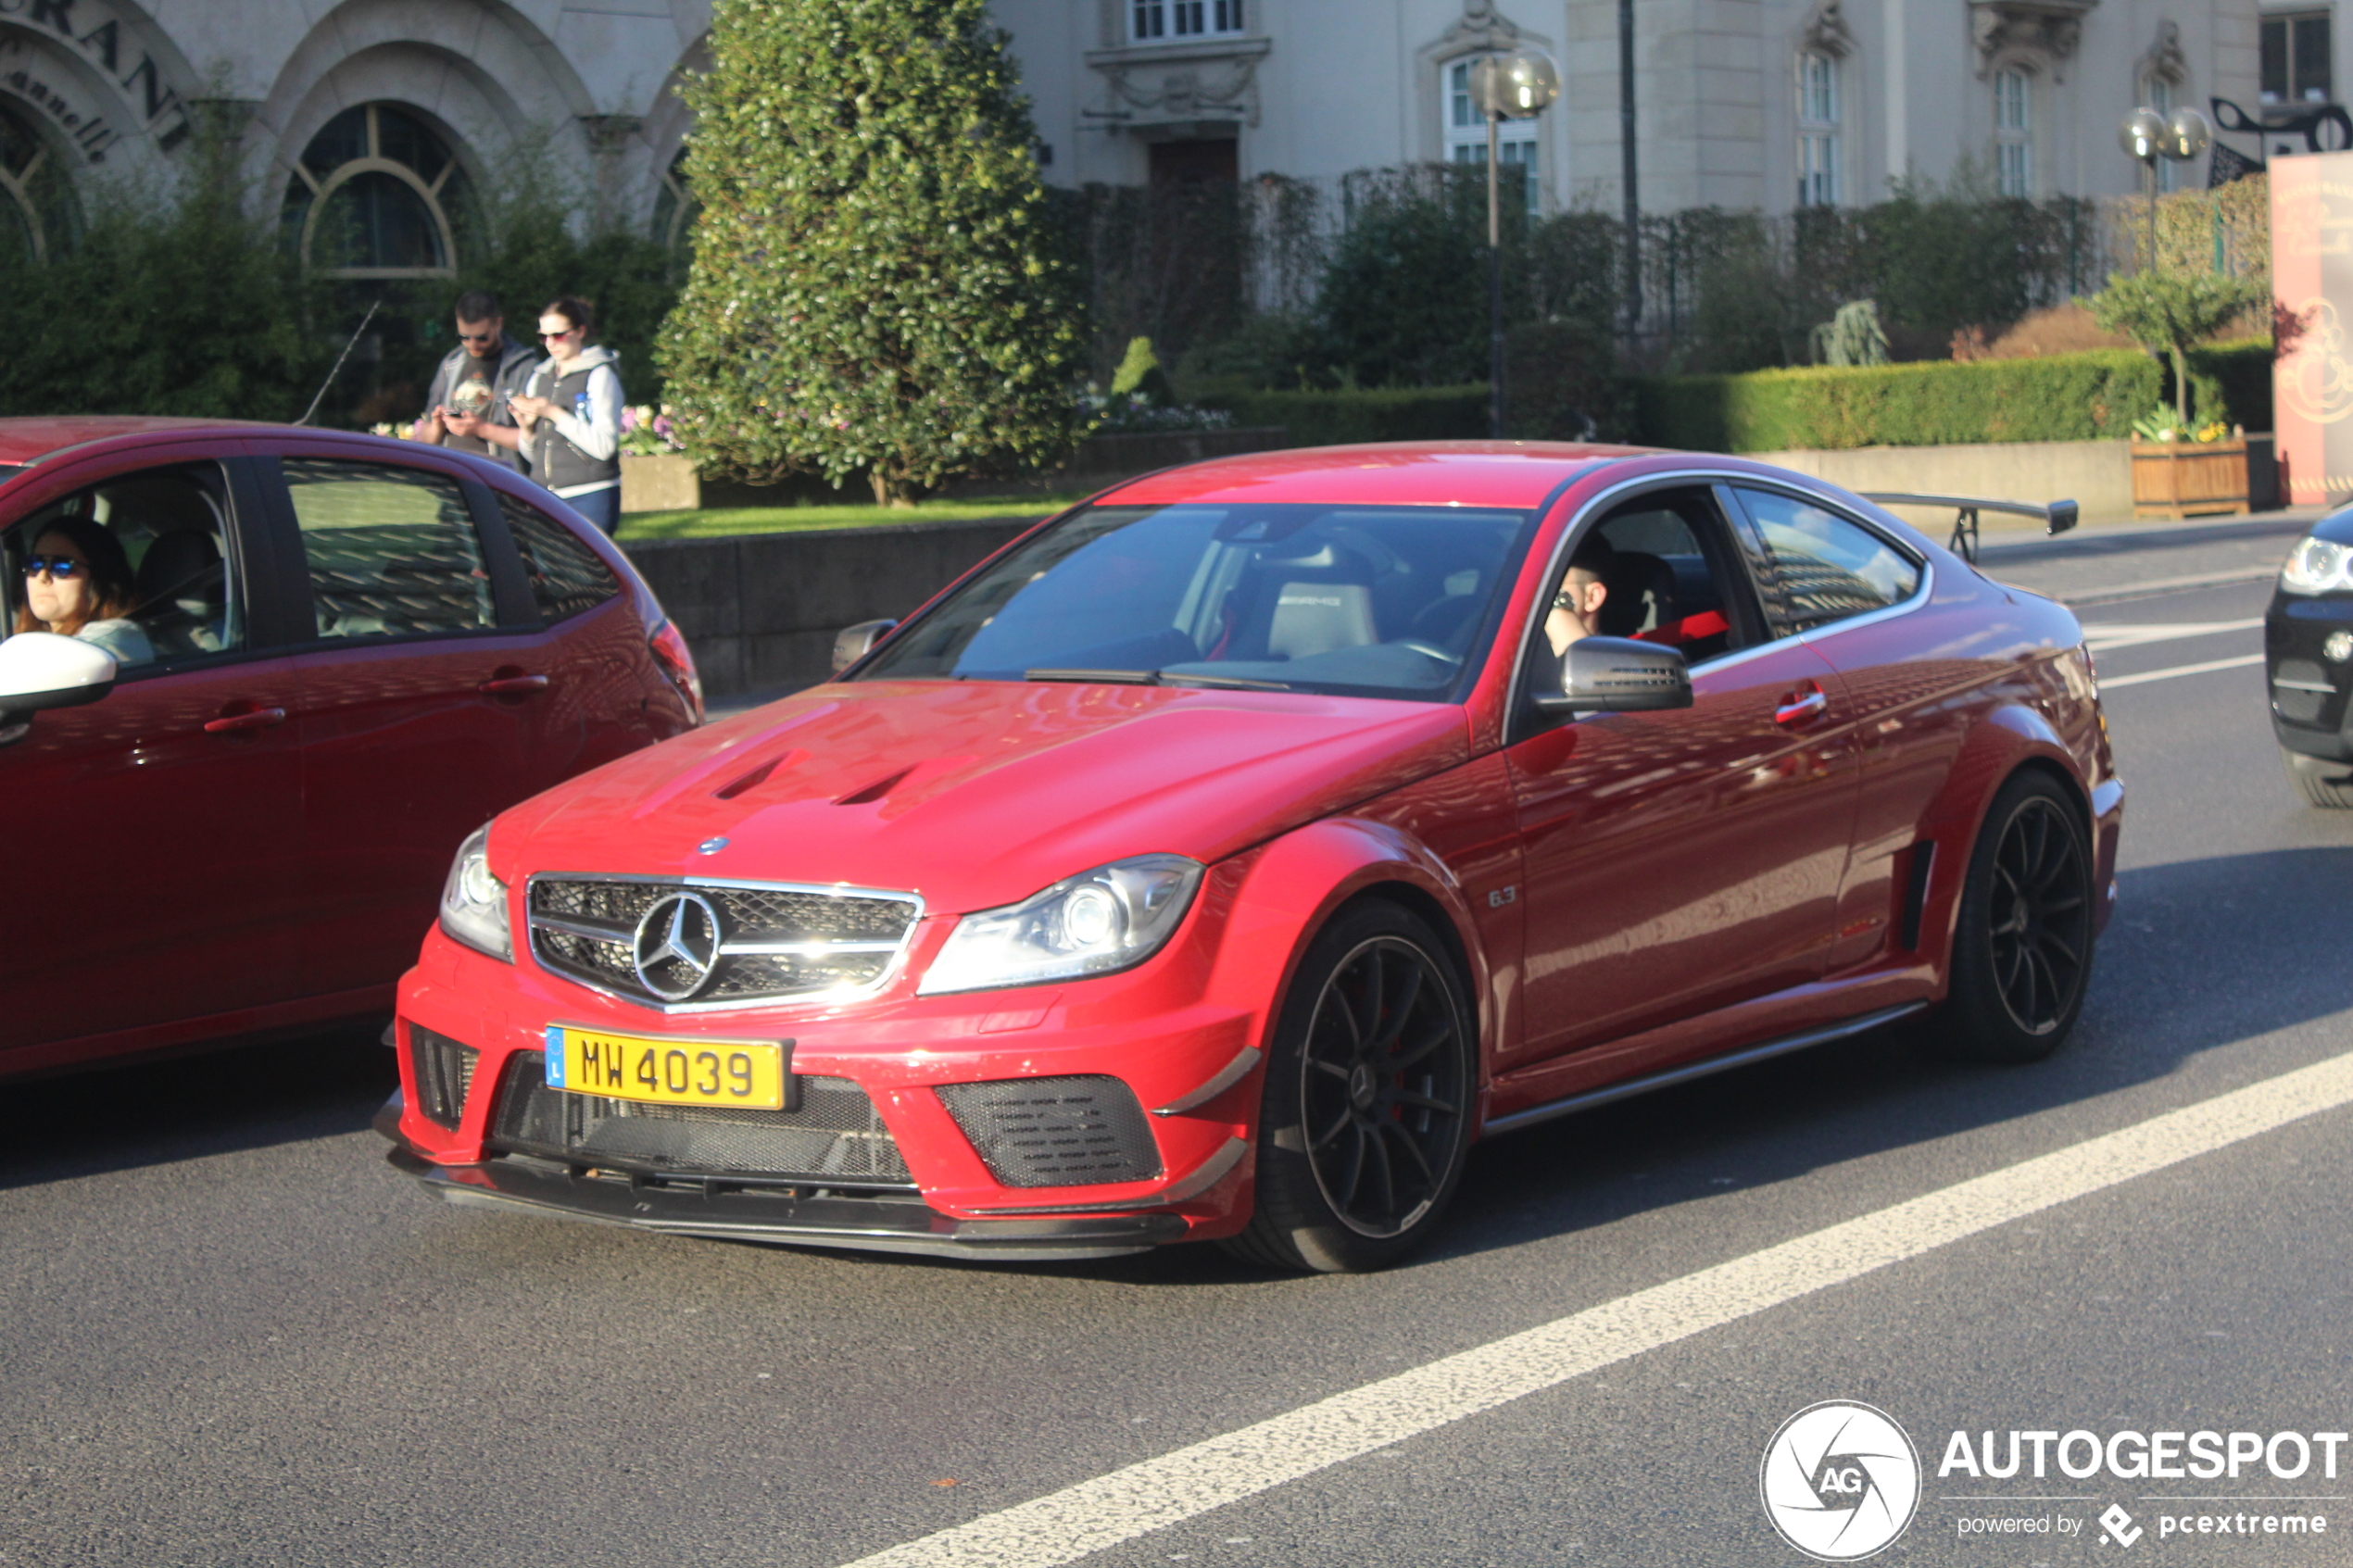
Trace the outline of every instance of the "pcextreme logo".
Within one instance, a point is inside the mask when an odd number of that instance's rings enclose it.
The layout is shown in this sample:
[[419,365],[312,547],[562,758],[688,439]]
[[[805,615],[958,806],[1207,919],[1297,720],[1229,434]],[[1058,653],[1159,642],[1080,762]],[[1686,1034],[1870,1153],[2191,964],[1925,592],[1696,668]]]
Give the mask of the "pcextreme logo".
[[1920,1498],[1921,1464],[1906,1432],[1892,1418],[1871,1405],[1833,1399],[1810,1406],[1786,1420],[1769,1441],[1760,1469],[1760,1491],[1765,1511],[1777,1532],[1793,1548],[1818,1562],[1843,1562],[1868,1558],[1894,1541],[1911,1523]]

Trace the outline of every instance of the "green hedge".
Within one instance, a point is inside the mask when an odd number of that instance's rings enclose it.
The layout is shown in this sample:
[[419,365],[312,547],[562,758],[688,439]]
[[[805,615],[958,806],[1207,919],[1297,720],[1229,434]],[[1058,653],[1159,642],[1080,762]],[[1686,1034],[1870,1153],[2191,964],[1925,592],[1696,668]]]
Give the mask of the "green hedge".
[[[2161,363],[2135,350],[2101,350],[2046,358],[1769,370],[1736,375],[1638,378],[1635,390],[1639,428],[1645,442],[1665,446],[1719,451],[1763,451],[2119,438],[2170,394]],[[2219,417],[2254,432],[2271,429],[2270,342],[2251,340],[2196,350],[2191,356],[2193,401],[2201,417]]]
[[1241,426],[1284,426],[1293,445],[1308,445],[1404,440],[1480,437],[1488,433],[1489,390],[1484,383],[1445,387],[1315,391],[1247,391],[1221,389],[1196,394],[1200,405],[1231,411]]

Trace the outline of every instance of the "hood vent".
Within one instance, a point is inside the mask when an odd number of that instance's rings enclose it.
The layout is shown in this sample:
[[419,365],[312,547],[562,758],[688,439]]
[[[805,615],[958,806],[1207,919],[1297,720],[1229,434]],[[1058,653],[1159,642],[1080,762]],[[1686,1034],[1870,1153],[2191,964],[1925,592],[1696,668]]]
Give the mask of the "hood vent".
[[713,792],[714,798],[724,800],[732,800],[765,782],[780,766],[798,759],[799,753],[788,751],[768,760]]
[[861,805],[874,803],[881,800],[914,771],[911,766],[843,797],[838,797],[834,803],[840,806]]

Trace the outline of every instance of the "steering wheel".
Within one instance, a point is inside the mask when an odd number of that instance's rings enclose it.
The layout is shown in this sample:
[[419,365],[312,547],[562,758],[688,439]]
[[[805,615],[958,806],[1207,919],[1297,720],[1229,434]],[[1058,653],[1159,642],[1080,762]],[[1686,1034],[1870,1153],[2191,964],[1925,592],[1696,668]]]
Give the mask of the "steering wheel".
[[1462,661],[1462,656],[1449,651],[1425,640],[1409,638],[1399,640],[1396,646],[1411,650],[1449,665],[1459,665]]

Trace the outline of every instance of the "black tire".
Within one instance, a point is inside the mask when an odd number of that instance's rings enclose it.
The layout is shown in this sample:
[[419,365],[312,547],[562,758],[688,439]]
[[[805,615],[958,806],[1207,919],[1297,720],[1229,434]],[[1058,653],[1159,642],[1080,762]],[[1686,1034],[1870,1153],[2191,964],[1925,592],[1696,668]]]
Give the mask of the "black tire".
[[1311,945],[1283,1005],[1263,1091],[1254,1211],[1247,1230],[1225,1244],[1230,1252],[1260,1266],[1328,1273],[1365,1272],[1394,1264],[1424,1242],[1436,1228],[1461,1178],[1478,1093],[1476,1035],[1447,952],[1425,923],[1394,904],[1374,898],[1344,909]]
[[1930,1044],[1949,1059],[2023,1064],[2045,1059],[2065,1040],[2081,1013],[2093,958],[2095,887],[2092,855],[2078,807],[2061,785],[2041,771],[2014,774],[1997,795],[1971,855],[1956,924],[1949,996],[1931,1024]]
[[2310,806],[2327,809],[2353,809],[2353,764],[2327,761],[2283,748],[2281,754],[2285,772],[2303,800]]

